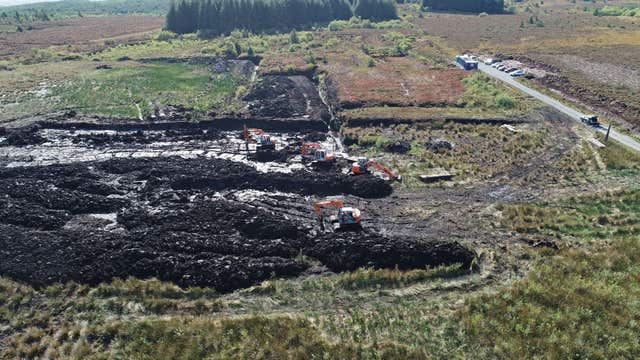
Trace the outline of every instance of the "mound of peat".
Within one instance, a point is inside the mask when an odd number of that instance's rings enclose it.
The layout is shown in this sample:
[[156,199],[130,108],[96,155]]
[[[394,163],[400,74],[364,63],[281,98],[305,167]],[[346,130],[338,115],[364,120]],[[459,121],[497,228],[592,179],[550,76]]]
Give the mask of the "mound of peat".
[[307,116],[309,118],[321,121],[328,121],[330,117],[327,109],[322,101],[316,88],[312,82],[307,78],[303,76],[264,76],[260,81],[256,82],[245,96],[244,100],[249,102],[248,109],[252,116],[272,118],[290,118]]
[[[95,284],[117,277],[135,276],[141,278],[155,277],[185,286],[196,285],[213,287],[219,291],[227,291],[248,286],[272,276],[290,276],[297,275],[305,269],[306,265],[298,263],[294,260],[277,257],[254,258],[243,256],[237,256],[201,251],[192,253],[164,250],[156,244],[157,240],[151,239],[141,242],[120,234],[103,231],[94,231],[90,233],[62,230],[50,232],[26,231],[22,228],[0,224],[0,273],[36,286],[40,286],[56,282],[75,281],[83,283]],[[187,241],[187,237],[173,239]]]
[[466,267],[470,265],[475,255],[472,251],[456,242],[423,242],[413,239],[388,238],[375,234],[356,232],[345,232],[332,234],[315,239],[313,244],[305,251],[307,255],[318,259],[333,271],[349,271],[362,267],[410,269],[459,263]]
[[347,177],[330,169],[325,172],[261,173],[248,165],[224,160],[167,158],[115,160],[105,162],[4,169],[0,173],[0,274],[38,286],[57,282],[74,281],[93,284],[119,277],[155,277],[184,286],[211,286],[222,292],[249,286],[273,276],[297,276],[310,266],[295,259],[301,253],[316,258],[334,271],[351,270],[361,266],[411,268],[454,263],[469,264],[473,252],[455,243],[426,243],[411,239],[397,239],[366,232],[315,235],[311,229],[318,224],[307,199],[297,195],[284,196],[276,195],[265,202],[224,198],[218,191],[252,189],[271,191],[296,192],[302,195],[324,192],[335,194],[346,190],[373,195],[370,191],[378,186],[375,196],[386,193],[379,180],[372,177]]
[[251,189],[266,191],[277,191],[295,193],[302,195],[316,195],[325,196],[330,195],[349,194],[369,198],[378,198],[387,196],[392,193],[392,188],[388,182],[373,176],[347,176],[338,171],[310,172],[306,170],[300,170],[289,173],[263,173],[248,165],[241,163],[220,159],[196,159],[166,158],[164,159],[127,159],[111,160],[97,165],[103,170],[112,174],[137,173],[137,180],[147,180],[147,190],[152,191],[158,187],[168,186],[175,190],[200,189],[217,190],[236,189],[240,190]]
[[43,144],[47,140],[38,134],[39,129],[36,125],[31,127],[11,130],[3,130],[6,134],[1,135],[6,136],[4,140],[0,142],[0,146],[21,146]]

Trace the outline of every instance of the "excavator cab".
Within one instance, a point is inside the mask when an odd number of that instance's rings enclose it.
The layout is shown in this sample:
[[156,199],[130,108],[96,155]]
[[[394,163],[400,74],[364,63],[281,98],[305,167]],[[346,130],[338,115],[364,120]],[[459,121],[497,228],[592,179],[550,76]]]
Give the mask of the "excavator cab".
[[338,214],[335,220],[340,226],[351,225],[359,224],[361,217],[360,210],[356,208],[350,207],[342,207],[338,209]]
[[355,175],[368,173],[369,171],[367,167],[367,163],[369,162],[369,159],[365,157],[359,157],[357,161],[352,164],[352,173]]
[[270,135],[265,134],[261,134],[259,140],[259,147],[257,147],[261,150],[275,150],[275,141],[271,140],[271,139]]
[[275,150],[276,141],[271,139],[270,135],[266,134],[263,129],[253,128],[249,128],[244,124],[243,131],[243,135],[248,151],[248,144],[252,139],[252,135],[258,135],[258,143],[257,150],[261,151],[266,150]]
[[301,148],[301,153],[303,156],[308,155],[314,154],[315,151],[321,149],[321,145],[318,143],[304,143]]
[[331,161],[335,160],[335,156],[332,154],[323,149],[317,149],[314,153],[314,161],[318,161],[322,162],[327,161]]
[[342,202],[337,200],[332,200],[330,201],[326,201],[316,202],[314,205],[315,210],[319,217],[321,226],[324,230],[324,216],[322,211],[322,207],[329,206],[334,206],[338,208],[337,214],[329,216],[329,221],[332,227],[333,231],[338,231],[361,230],[361,214],[359,209],[351,207],[344,207]]
[[307,156],[312,158],[314,162],[327,162],[335,160],[335,156],[331,153],[321,147],[320,143],[306,143],[302,145],[301,152],[303,156]]

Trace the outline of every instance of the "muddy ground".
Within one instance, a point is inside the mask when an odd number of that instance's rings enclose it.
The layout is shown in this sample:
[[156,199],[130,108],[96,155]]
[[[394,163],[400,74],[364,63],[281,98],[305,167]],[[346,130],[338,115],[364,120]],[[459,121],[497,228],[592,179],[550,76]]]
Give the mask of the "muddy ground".
[[[362,266],[416,268],[444,264],[461,263],[468,267],[476,253],[459,243],[438,239],[424,240],[415,234],[388,234],[364,208],[363,231],[338,233],[323,231],[311,206],[317,197],[338,196],[355,205],[368,201],[384,201],[393,194],[389,183],[373,175],[351,176],[342,169],[349,162],[339,162],[333,166],[314,167],[286,147],[300,143],[301,134],[274,134],[280,141],[278,152],[286,154],[277,162],[258,162],[247,160],[246,153],[233,153],[239,132],[176,130],[167,131],[91,132],[31,128],[7,131],[1,138],[0,150],[0,274],[38,286],[60,281],[74,281],[93,284],[116,277],[156,277],[185,286],[211,286],[220,291],[230,291],[276,276],[296,276],[306,272],[352,270]],[[23,140],[5,144],[16,130]],[[322,134],[308,133],[309,138],[322,139]],[[302,260],[301,254],[312,260]]]
[[243,99],[248,102],[248,111],[252,117],[271,118],[303,118],[320,120],[324,122],[329,121],[330,115],[326,107],[319,95],[315,85],[306,76],[271,76],[265,76],[255,83]]

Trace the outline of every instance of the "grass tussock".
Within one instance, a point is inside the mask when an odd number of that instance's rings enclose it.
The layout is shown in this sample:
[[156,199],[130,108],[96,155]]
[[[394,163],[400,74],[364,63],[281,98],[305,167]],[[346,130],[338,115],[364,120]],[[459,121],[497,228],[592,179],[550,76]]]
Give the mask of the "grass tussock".
[[397,269],[361,269],[351,272],[340,274],[337,285],[344,288],[349,289],[382,288],[397,288],[423,281],[432,280],[438,278],[450,278],[469,273],[458,264],[455,265],[438,267],[430,269],[419,269],[406,271],[402,271]]
[[512,109],[518,106],[517,101],[498,87],[496,80],[483,73],[476,72],[471,75],[466,77],[462,81],[465,87],[465,92],[458,102],[458,105],[470,108],[499,109]]
[[639,154],[615,141],[609,140],[604,148],[600,148],[599,152],[608,169],[611,170],[640,170],[640,156]]
[[640,286],[638,282],[640,251],[636,237],[618,241],[611,247],[593,254],[580,250],[566,250],[555,256],[544,258],[525,279],[494,295],[485,295],[471,300],[459,316],[471,340],[486,348],[497,358],[572,358],[576,359],[597,358],[637,358],[640,353],[640,343],[637,335],[640,330],[640,324],[637,320],[640,315],[640,302],[634,300],[640,296]]
[[623,192],[617,192],[600,194],[578,201],[573,199],[554,204],[519,204],[498,206],[503,216],[503,224],[521,233],[557,236],[584,239],[600,239],[617,238],[629,236],[640,236],[640,188]]

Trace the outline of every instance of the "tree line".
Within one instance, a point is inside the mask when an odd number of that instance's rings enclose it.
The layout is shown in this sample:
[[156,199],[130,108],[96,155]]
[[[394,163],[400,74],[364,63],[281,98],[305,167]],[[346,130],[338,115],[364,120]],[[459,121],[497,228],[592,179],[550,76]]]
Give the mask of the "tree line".
[[355,16],[376,21],[392,19],[397,17],[394,0],[181,0],[171,4],[166,17],[166,29],[181,34],[199,31],[208,35],[216,35],[228,33],[236,29],[240,29],[256,32],[283,30],[319,23],[325,23],[334,20],[345,20]]
[[10,21],[17,23],[29,22],[38,21],[50,21],[50,16],[43,10],[32,10],[28,11],[22,11],[24,12],[15,11],[12,13],[8,13],[4,11],[0,13],[0,20],[3,20],[3,22]]
[[491,13],[500,13],[504,12],[504,0],[422,0],[423,7],[431,10],[442,11],[452,11],[478,13],[482,12]]

